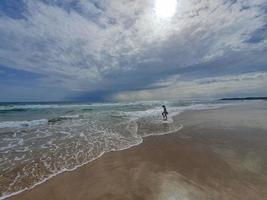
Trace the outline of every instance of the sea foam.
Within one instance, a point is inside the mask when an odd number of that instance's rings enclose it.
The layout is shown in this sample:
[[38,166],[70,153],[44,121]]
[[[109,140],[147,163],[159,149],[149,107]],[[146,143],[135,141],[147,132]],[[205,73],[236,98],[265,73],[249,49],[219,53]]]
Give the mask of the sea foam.
[[22,128],[34,126],[43,125],[48,123],[48,120],[46,119],[37,119],[39,120],[23,121],[8,121],[0,122],[0,128]]
[[[217,104],[213,104],[207,105],[203,104],[182,106],[174,106],[170,103],[166,102],[141,102],[143,103],[119,104],[112,104],[74,105],[62,105],[67,108],[71,107],[75,109],[62,114],[62,112],[53,118],[53,123],[50,123],[48,119],[40,119],[24,121],[8,121],[0,122],[0,128],[18,128],[13,134],[1,134],[0,148],[0,152],[5,158],[1,164],[1,169],[7,169],[2,172],[7,178],[5,183],[6,187],[2,189],[2,199],[33,187],[62,172],[73,170],[84,164],[94,160],[107,152],[114,151],[123,150],[142,143],[144,137],[155,135],[160,135],[172,133],[180,130],[184,126],[173,120],[174,116],[186,110],[192,110],[217,108],[223,105]],[[161,108],[162,103],[166,105],[169,113],[169,118],[167,123],[162,121]],[[49,106],[50,110],[54,105],[29,105],[32,108],[45,109]],[[25,186],[25,179],[31,180],[30,184]],[[89,107],[88,112],[84,112],[83,107]],[[20,165],[22,170],[16,169],[16,165]],[[24,109],[27,105],[23,105]]]

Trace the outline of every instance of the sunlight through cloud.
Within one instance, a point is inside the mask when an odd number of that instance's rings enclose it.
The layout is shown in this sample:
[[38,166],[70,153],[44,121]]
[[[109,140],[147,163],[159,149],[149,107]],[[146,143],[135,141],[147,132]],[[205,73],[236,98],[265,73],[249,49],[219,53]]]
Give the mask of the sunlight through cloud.
[[175,15],[177,6],[177,0],[155,0],[155,12],[157,17],[163,19],[170,18]]

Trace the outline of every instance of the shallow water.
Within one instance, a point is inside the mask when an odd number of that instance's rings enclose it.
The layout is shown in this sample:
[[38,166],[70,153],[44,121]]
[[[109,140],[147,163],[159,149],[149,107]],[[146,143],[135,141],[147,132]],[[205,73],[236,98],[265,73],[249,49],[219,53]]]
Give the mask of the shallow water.
[[[157,135],[166,134],[177,131],[182,128],[182,124],[173,120],[173,117],[186,110],[213,108],[224,105],[217,102],[153,102],[145,102],[118,104],[85,104],[57,103],[49,104],[45,103],[33,104],[0,104],[0,196],[4,197],[16,192],[29,188],[61,172],[72,170],[84,164],[97,158],[106,152],[125,149],[142,143],[142,138],[151,135]],[[162,122],[161,109],[162,104],[166,104],[169,114],[169,118],[167,122]]]

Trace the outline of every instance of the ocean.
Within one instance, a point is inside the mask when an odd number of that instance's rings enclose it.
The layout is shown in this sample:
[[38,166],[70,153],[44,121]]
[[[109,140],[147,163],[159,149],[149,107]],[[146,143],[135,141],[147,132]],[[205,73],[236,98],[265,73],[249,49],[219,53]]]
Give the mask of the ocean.
[[[107,152],[114,151],[123,150],[142,143],[144,137],[152,135],[161,135],[179,131],[184,126],[178,121],[174,121],[173,117],[187,110],[194,110],[216,108],[226,104],[221,101],[179,101],[175,102],[159,101],[150,101],[148,102],[122,103],[42,103],[0,103],[0,199],[1,199],[33,187],[60,173],[73,170],[82,165],[94,160]],[[168,121],[163,121],[161,113],[163,103],[169,112]]]

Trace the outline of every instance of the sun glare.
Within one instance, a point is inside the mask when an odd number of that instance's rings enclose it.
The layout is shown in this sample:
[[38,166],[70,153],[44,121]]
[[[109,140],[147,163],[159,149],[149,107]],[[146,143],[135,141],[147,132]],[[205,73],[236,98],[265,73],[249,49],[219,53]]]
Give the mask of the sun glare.
[[175,14],[177,5],[177,0],[155,0],[155,12],[157,16],[158,17],[163,19],[168,18],[170,18]]

